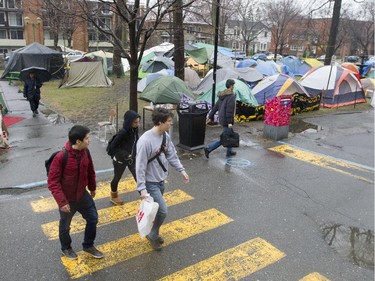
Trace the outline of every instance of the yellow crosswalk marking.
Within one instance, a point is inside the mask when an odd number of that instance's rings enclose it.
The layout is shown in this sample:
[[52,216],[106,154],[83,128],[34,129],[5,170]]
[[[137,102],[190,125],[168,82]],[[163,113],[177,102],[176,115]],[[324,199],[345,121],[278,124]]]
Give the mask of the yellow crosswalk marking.
[[[49,198],[44,198],[32,201],[30,203],[33,211],[38,213],[42,212],[46,212],[57,209],[57,204],[53,197],[47,197]],[[118,189],[119,193],[125,193],[135,191],[136,183],[132,177],[129,177],[119,182]],[[95,198],[96,200],[111,196],[110,195],[110,182],[101,182],[97,187],[96,195]]]
[[[139,234],[135,234],[128,236],[96,247],[105,254],[104,258],[99,260],[89,257],[85,252],[78,252],[78,260],[69,260],[64,257],[61,258],[63,264],[66,268],[72,278],[75,279],[87,275],[105,268],[119,263],[152,251],[152,249],[146,240],[141,240]],[[186,239],[194,235],[200,234],[226,224],[233,220],[215,209],[211,209],[171,222],[161,227],[161,234],[165,240],[164,247],[181,240]]]
[[[98,227],[109,224],[115,222],[125,220],[135,216],[141,201],[137,200],[136,201],[130,202],[120,206],[115,206],[103,209],[98,210],[98,214],[99,218]],[[168,206],[179,204],[194,199],[192,197],[180,189],[165,193],[165,200]],[[59,235],[58,229],[59,221],[55,221],[41,225],[42,229],[47,238],[51,240],[58,239]],[[73,217],[70,228],[71,227],[70,233],[72,234],[84,231],[86,224],[85,220],[77,213],[77,215]]]
[[265,240],[258,237],[237,246],[191,266],[160,279],[159,281],[172,281],[195,280],[238,280],[247,276],[277,261],[286,256],[285,254],[273,246]]
[[287,156],[293,158],[318,166],[336,171],[337,172],[371,183],[374,183],[374,181],[364,177],[356,175],[347,170],[354,170],[365,173],[370,173],[371,179],[373,176],[374,170],[361,165],[333,158],[334,157],[325,156],[317,153],[313,153],[291,146],[283,144],[275,147],[269,148],[269,150],[277,152]]
[[330,280],[320,274],[316,272],[313,272],[299,280],[300,281],[330,281]]

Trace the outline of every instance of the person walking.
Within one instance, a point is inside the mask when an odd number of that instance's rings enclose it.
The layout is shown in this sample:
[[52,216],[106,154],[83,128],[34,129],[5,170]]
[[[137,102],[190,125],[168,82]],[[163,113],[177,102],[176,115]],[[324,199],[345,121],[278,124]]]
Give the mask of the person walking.
[[[168,133],[167,132],[173,124],[173,114],[170,110],[163,108],[155,108],[152,113],[153,128],[145,132],[140,138],[137,145],[136,169],[137,179],[137,188],[142,199],[150,196],[159,204],[159,208],[157,212],[151,232],[146,236],[152,248],[157,251],[161,250],[161,246],[165,241],[159,234],[159,230],[165,219],[167,214],[167,207],[163,196],[165,189],[164,181],[166,180],[168,173],[168,163],[178,171],[182,176],[185,183],[189,183],[189,177],[179,159],[176,150]],[[163,141],[166,144],[162,147]]]
[[136,147],[139,136],[138,135],[138,129],[140,122],[140,116],[136,111],[129,110],[124,114],[124,118],[123,127],[117,134],[113,140],[111,144],[111,149],[116,152],[113,158],[114,176],[111,182],[111,202],[116,205],[122,205],[123,201],[118,197],[118,184],[127,166],[136,182],[136,178],[135,165]]
[[36,117],[37,114],[39,114],[38,110],[40,98],[41,98],[41,93],[40,89],[43,85],[37,77],[35,73],[36,72],[30,71],[28,79],[25,80],[23,91],[23,95],[29,102],[31,110],[33,113],[33,117]]
[[[96,185],[96,180],[93,162],[88,148],[89,144],[89,128],[79,125],[75,125],[70,130],[68,135],[69,139],[64,146],[64,151],[59,152],[52,161],[48,175],[48,187],[58,205],[60,217],[59,226],[59,238],[61,245],[62,254],[67,258],[73,260],[78,258],[71,245],[72,241],[70,234],[70,225],[74,214],[78,211],[86,221],[86,226],[84,234],[83,250],[95,258],[103,258],[105,255],[95,248],[94,243],[96,236],[98,217],[98,213],[93,198],[95,197]],[[67,152],[67,158],[64,157]]]
[[[229,131],[233,127],[236,103],[236,97],[233,91],[235,82],[233,79],[228,79],[226,82],[226,90],[218,92],[218,99],[214,106],[210,112],[207,119],[207,123],[213,121],[214,116],[217,111],[219,111],[219,123],[223,128],[223,132]],[[209,158],[209,154],[214,150],[218,148],[221,144],[220,139],[214,141],[209,144],[204,148],[204,152],[207,159]],[[227,151],[226,156],[229,157],[236,155],[236,153],[232,147],[227,147]]]

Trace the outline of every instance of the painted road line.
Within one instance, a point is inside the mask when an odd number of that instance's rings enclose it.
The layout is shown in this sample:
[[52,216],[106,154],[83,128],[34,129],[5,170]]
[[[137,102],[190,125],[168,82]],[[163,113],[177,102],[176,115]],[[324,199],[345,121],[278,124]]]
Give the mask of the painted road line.
[[[136,200],[125,204],[120,206],[115,206],[103,209],[98,210],[99,221],[97,226],[99,227],[134,217],[137,213],[140,202],[140,200]],[[165,193],[164,197],[166,202],[168,206],[176,205],[194,199],[189,195],[181,190],[178,189],[173,191]],[[58,230],[59,226],[59,221],[54,221],[49,223],[44,224],[41,226],[44,233],[49,240],[59,239],[59,234]],[[86,224],[85,220],[77,212],[77,215],[73,217],[70,228],[70,234],[78,233],[84,231]]]
[[257,271],[262,269],[286,256],[285,254],[263,239],[258,237],[216,255],[191,266],[160,279],[160,281],[169,281],[198,280],[239,280]]
[[[149,244],[144,238],[142,241],[138,233],[101,245],[96,246],[99,250],[103,252],[105,256],[103,259],[96,259],[92,258],[82,251],[78,252],[78,260],[69,260],[65,257],[61,257],[61,261],[66,268],[72,279],[75,279],[84,276],[141,255],[153,251]],[[165,242],[163,248],[177,242],[208,231],[224,225],[234,220],[215,209],[210,209],[205,211],[198,213],[164,225],[161,229],[161,234],[164,238]]]
[[299,280],[300,281],[330,281],[330,280],[320,274],[316,272],[312,272],[314,273],[311,273]]
[[[318,166],[332,170],[355,178],[366,182],[373,183],[374,172],[373,168],[347,161],[342,160],[332,157],[304,150],[290,145],[283,144],[275,147],[269,148],[269,150],[279,153],[292,158],[296,159]],[[361,176],[353,174],[352,171],[360,172],[370,176],[371,179]]]
[[[57,204],[53,197],[46,197],[48,198],[43,198],[30,202],[33,211],[37,213],[46,212],[57,209]],[[118,190],[119,194],[135,191],[136,183],[132,177],[129,177],[119,182],[118,186]],[[110,186],[110,182],[102,182],[98,184],[96,192],[95,200],[102,199],[110,196],[111,187]]]

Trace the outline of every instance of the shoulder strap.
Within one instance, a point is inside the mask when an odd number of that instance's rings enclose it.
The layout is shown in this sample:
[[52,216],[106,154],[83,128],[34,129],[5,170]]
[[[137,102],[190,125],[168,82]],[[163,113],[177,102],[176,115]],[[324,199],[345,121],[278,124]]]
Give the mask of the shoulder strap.
[[155,159],[157,159],[157,160],[159,164],[165,173],[167,170],[161,161],[159,157],[162,152],[164,153],[166,149],[166,134],[164,131],[163,136],[163,138],[160,149],[159,149],[158,153],[153,156],[153,157],[148,160],[148,164],[149,163]]
[[64,158],[63,157],[62,171],[64,171],[67,161],[68,157],[68,153],[66,149],[65,148],[61,149],[63,150]]

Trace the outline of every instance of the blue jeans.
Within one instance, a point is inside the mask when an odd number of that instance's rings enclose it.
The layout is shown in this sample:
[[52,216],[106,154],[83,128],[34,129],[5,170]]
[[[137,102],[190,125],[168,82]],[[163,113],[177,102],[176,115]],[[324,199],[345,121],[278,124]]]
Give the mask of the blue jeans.
[[[218,140],[216,140],[207,145],[206,147],[209,152],[211,152],[221,146],[221,144],[220,139]],[[232,152],[233,150],[233,148],[231,147],[227,147],[227,154]],[[228,131],[231,129],[227,127],[225,125],[223,128],[223,132]]]
[[86,225],[84,235],[84,241],[82,244],[83,248],[88,248],[94,245],[94,239],[95,241],[98,219],[98,215],[96,207],[93,199],[89,193],[85,191],[81,199],[77,202],[69,202],[70,208],[71,209],[70,213],[62,212],[60,209],[59,237],[61,245],[61,249],[64,250],[71,248],[72,240],[70,234],[70,225],[74,214],[78,211],[86,221]]
[[162,182],[146,182],[146,189],[147,191],[154,200],[156,202],[159,204],[159,208],[155,218],[153,226],[150,233],[148,235],[151,239],[156,240],[159,235],[159,230],[165,219],[167,215],[168,209],[167,211],[167,206],[163,197],[164,192],[165,188],[163,180]]

